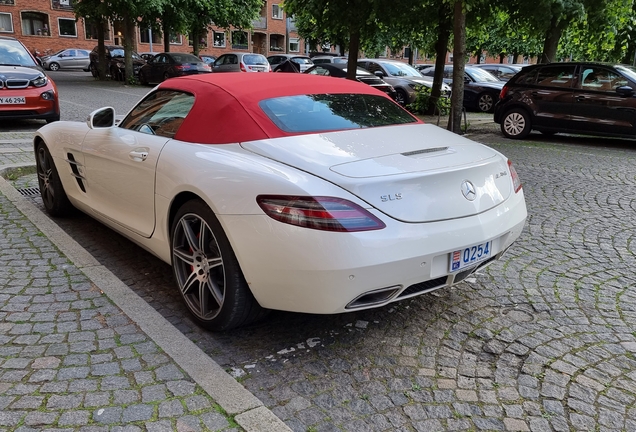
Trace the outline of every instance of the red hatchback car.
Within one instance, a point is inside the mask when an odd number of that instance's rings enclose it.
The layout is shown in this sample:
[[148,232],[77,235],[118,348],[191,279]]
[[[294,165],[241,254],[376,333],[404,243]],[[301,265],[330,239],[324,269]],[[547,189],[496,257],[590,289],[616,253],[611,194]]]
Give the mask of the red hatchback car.
[[22,43],[15,38],[7,37],[0,37],[0,119],[44,119],[49,123],[60,119],[60,113],[58,91],[54,83],[45,73],[34,57]]

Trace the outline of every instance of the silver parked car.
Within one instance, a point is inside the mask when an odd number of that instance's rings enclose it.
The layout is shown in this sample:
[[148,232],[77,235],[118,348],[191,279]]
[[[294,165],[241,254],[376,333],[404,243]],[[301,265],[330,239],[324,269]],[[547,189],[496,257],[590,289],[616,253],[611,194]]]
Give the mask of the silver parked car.
[[217,58],[213,64],[212,69],[213,73],[224,72],[271,72],[271,67],[266,57],[260,54],[241,52],[232,52],[224,54]]
[[43,68],[53,71],[56,71],[62,69],[80,69],[88,71],[90,60],[89,56],[90,52],[89,50],[71,48],[62,50],[54,54],[47,56],[41,58]]

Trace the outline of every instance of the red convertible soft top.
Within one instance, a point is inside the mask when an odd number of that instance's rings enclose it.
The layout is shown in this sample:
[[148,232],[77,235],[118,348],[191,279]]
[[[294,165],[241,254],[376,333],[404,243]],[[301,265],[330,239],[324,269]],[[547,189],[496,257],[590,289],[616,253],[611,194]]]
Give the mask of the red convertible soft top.
[[195,102],[190,112],[175,135],[175,139],[190,142],[209,144],[218,144],[233,143],[288,136],[298,134],[285,132],[278,128],[259,107],[259,102],[266,99],[287,96],[307,94],[348,94],[353,93],[377,95],[389,98],[386,94],[365,84],[350,80],[302,74],[276,73],[240,73],[219,73],[203,74],[166,80],[158,88],[186,91],[195,95]]

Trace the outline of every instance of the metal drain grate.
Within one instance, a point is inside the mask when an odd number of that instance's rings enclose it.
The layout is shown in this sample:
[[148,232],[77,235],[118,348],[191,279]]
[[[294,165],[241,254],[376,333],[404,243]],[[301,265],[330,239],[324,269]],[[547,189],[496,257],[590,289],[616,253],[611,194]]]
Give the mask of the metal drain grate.
[[28,188],[18,189],[18,192],[22,195],[26,197],[35,197],[40,195],[40,192],[39,187],[30,187]]

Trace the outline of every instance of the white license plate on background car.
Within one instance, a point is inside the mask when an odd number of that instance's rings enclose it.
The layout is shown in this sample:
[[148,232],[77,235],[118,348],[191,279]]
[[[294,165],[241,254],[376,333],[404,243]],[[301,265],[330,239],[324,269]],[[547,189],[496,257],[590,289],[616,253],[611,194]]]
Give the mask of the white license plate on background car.
[[450,271],[453,272],[469,267],[483,260],[491,257],[492,247],[492,241],[472,246],[459,250],[455,251],[450,254]]
[[12,97],[0,97],[0,104],[25,104],[26,100],[24,96],[16,96]]

